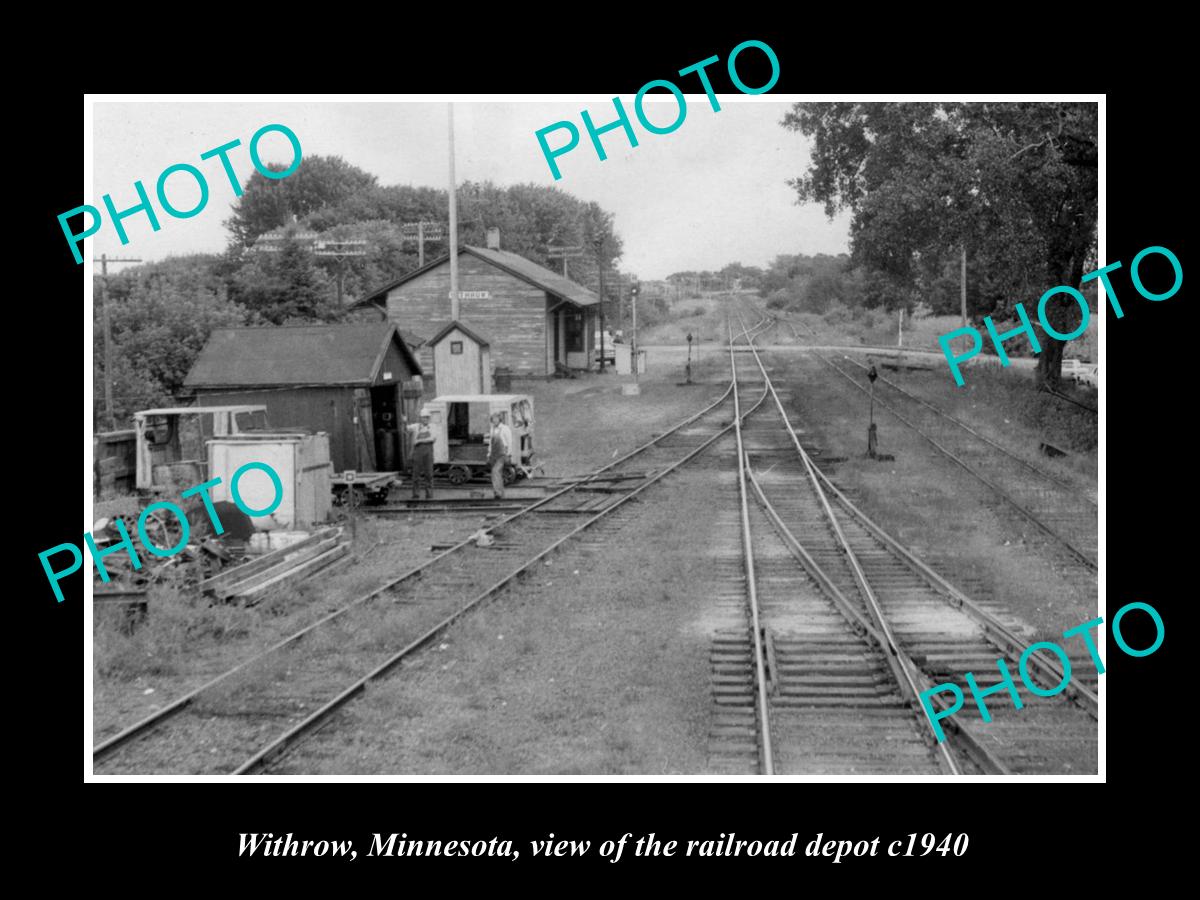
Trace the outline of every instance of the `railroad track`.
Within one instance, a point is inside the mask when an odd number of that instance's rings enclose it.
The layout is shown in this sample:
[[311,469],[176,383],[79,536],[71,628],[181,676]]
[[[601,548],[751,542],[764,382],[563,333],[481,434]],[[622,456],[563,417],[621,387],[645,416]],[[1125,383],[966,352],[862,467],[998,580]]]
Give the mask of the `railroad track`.
[[[950,433],[961,436],[964,441],[970,441],[962,433],[989,447],[1003,456],[1017,468],[1031,473],[1042,482],[1053,484],[1069,494],[1072,500],[1081,501],[1095,510],[1097,506],[1096,500],[1085,493],[1080,486],[1035,464],[978,431],[967,423],[947,412],[932,402],[905,389],[884,375],[877,373],[877,380],[896,394],[915,405],[914,409],[921,407],[946,425]],[[870,370],[868,365],[847,356],[844,360],[864,372]]]
[[[947,741],[938,745],[916,695],[923,689],[974,672],[984,690],[999,680],[996,658],[1005,657],[1013,671],[1026,647],[1014,621],[998,605],[974,603],[858,510],[818,467],[786,413],[787,395],[775,387],[752,344],[744,354],[730,354],[736,405],[738,385],[761,384],[772,401],[756,413],[739,415],[737,473],[722,488],[734,514],[726,518],[728,541],[717,549],[722,577],[716,590],[727,620],[714,636],[711,654],[714,712],[709,741],[709,762],[714,771],[771,774],[988,774],[1096,771],[1096,679],[1073,679],[1066,694],[1044,700],[1023,692],[1024,708],[1017,711],[1005,694],[988,698],[993,720],[985,725],[970,701],[947,723]],[[1048,688],[1059,684],[1057,662],[1038,653],[1031,658],[1031,677]],[[1073,674],[1091,669],[1086,652],[1072,655]]]
[[[1031,463],[935,406],[881,376],[876,383],[885,386],[877,390],[873,401],[915,432],[942,454],[988,488],[1004,507],[1033,528],[1033,542],[1058,564],[1068,578],[1095,578],[1097,571],[1097,503],[1076,486]],[[864,394],[870,394],[870,389],[840,362],[815,353],[822,362]],[[845,359],[865,372],[867,366]]]
[[[179,758],[189,759],[188,770],[195,774],[247,774],[266,771],[343,706],[361,695],[368,684],[390,673],[463,616],[499,594],[567,542],[588,533],[601,542],[613,533],[615,516],[644,491],[703,452],[733,428],[727,407],[734,391],[731,383],[716,401],[592,474],[598,480],[631,464],[645,470],[645,477],[617,496],[588,497],[595,506],[581,513],[579,495],[592,479],[580,479],[483,529],[493,540],[491,547],[480,547],[473,536],[349,602],[323,618],[234,667],[93,748],[93,764],[96,774],[179,772]],[[766,318],[744,332],[747,338],[765,325]],[[571,516],[549,514],[567,508]]]

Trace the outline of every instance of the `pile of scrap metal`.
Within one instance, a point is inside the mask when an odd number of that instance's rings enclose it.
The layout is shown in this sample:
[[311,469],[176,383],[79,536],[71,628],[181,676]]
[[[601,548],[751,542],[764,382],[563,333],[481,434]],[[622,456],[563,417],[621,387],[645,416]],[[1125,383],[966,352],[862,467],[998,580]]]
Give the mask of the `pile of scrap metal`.
[[[137,596],[153,584],[166,584],[179,589],[191,589],[228,567],[239,565],[247,559],[247,545],[254,530],[251,520],[233,502],[217,501],[213,507],[225,530],[218,536],[199,500],[184,507],[189,526],[188,541],[183,549],[169,557],[160,557],[144,551],[137,553],[141,568],[135,568],[130,553],[113,553],[104,558],[105,569],[109,576],[107,584],[96,573],[95,596],[103,601],[105,595]],[[122,541],[118,521],[123,524],[126,534],[136,536],[143,505],[136,498],[123,498],[97,505],[97,511],[105,514],[94,523],[92,534],[100,551]],[[159,548],[168,549],[178,545],[183,536],[181,524],[175,516],[152,509],[143,523],[145,538]]]
[[[97,577],[95,600],[104,602],[144,604],[145,591],[157,583],[227,601],[255,603],[271,588],[291,584],[339,560],[348,559],[349,546],[340,542],[341,529],[326,528],[310,534],[301,530],[327,521],[330,505],[328,436],[292,430],[269,431],[263,405],[164,407],[134,413],[136,494],[97,502],[92,536],[101,552],[122,542],[121,525],[132,540],[167,551],[185,544],[180,550],[164,557],[139,549],[137,568],[130,554],[117,551],[102,557],[108,580]],[[254,521],[233,501],[218,498],[245,462],[268,461],[283,480],[283,502],[275,513]],[[183,499],[184,487],[214,483],[211,514],[201,495]],[[187,535],[177,514],[154,506],[169,497],[187,518]],[[371,485],[386,496],[388,484]],[[222,524],[218,535],[213,520]]]
[[[185,509],[191,527],[188,543],[182,550],[167,559],[139,552],[141,568],[135,569],[128,553],[114,553],[103,559],[110,579],[106,584],[96,574],[94,596],[97,602],[140,602],[151,585],[165,584],[181,591],[202,593],[217,601],[254,605],[271,589],[288,586],[336,563],[349,561],[349,544],[342,541],[342,528],[325,528],[308,535],[289,533],[294,539],[288,545],[257,555],[248,554],[254,530],[250,519],[231,503],[221,501],[213,504],[226,531],[216,536],[203,510]],[[136,534],[137,516],[125,512],[98,521],[92,533],[100,551],[122,540],[116,521],[123,520],[128,534]],[[182,536],[178,523],[170,516],[161,519],[152,511],[145,524],[146,535],[158,547],[174,547]]]

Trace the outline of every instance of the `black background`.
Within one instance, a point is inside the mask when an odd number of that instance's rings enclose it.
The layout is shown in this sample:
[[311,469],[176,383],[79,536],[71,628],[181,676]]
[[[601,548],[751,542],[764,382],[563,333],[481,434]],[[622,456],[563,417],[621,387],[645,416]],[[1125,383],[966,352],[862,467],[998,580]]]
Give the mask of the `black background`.
[[[800,20],[785,28],[726,16],[720,25],[654,29],[620,22],[605,33],[510,8],[424,28],[398,19],[386,27],[388,41],[336,51],[320,32],[271,33],[261,60],[237,40],[242,57],[234,66],[232,38],[205,36],[194,66],[100,71],[84,86],[61,84],[25,101],[38,139],[26,146],[21,171],[20,251],[8,258],[22,288],[8,298],[9,332],[8,514],[13,541],[6,561],[16,615],[9,629],[9,746],[19,753],[9,772],[40,792],[25,830],[29,850],[76,858],[97,874],[111,865],[115,879],[183,865],[197,884],[274,884],[296,871],[309,887],[347,884],[348,873],[402,888],[417,870],[454,889],[465,876],[571,877],[582,866],[605,882],[619,874],[715,879],[756,874],[802,878],[827,869],[829,860],[621,860],[531,860],[527,841],[549,833],[594,841],[654,831],[666,839],[709,839],[734,830],[740,839],[810,838],[902,838],[911,832],[970,833],[967,859],[850,860],[834,870],[838,876],[919,871],[911,885],[936,889],[935,875],[978,868],[1019,889],[1022,867],[1050,864],[1052,880],[1084,887],[1074,860],[1092,860],[1108,843],[1131,855],[1157,842],[1169,827],[1157,811],[1171,779],[1189,775],[1163,758],[1182,738],[1180,680],[1167,669],[1189,635],[1181,610],[1196,592],[1177,590],[1193,530],[1185,512],[1190,498],[1192,374],[1186,290],[1159,304],[1138,297],[1128,282],[1128,262],[1146,245],[1168,246],[1188,270],[1183,222],[1191,192],[1185,108],[1172,99],[1176,56],[1160,34],[1083,34],[1078,22],[964,24],[955,34],[901,18],[865,34],[863,22]],[[749,37],[764,40],[777,52],[783,74],[772,92],[1107,91],[1107,252],[1103,260],[1126,263],[1113,279],[1126,314],[1120,321],[1108,313],[1104,372],[1107,433],[1107,619],[1131,599],[1151,603],[1166,620],[1167,639],[1157,654],[1137,660],[1107,649],[1107,785],[854,784],[480,784],[476,783],[259,785],[83,784],[88,761],[81,734],[81,577],[63,582],[67,601],[55,603],[35,554],[57,543],[80,541],[82,468],[87,436],[79,434],[80,396],[83,268],[75,264],[55,217],[85,201],[78,172],[83,90],[169,92],[225,91],[578,92],[631,95],[644,83],[715,54],[723,61],[709,70],[717,93],[731,91],[722,66],[730,48]],[[362,859],[374,831],[444,839],[502,836],[522,850],[521,861]],[[358,861],[236,859],[240,831],[356,840]],[[738,61],[745,83],[762,84],[749,52]],[[528,15],[538,20],[525,38],[505,32]],[[1150,643],[1134,625],[1126,633],[1134,647]]]

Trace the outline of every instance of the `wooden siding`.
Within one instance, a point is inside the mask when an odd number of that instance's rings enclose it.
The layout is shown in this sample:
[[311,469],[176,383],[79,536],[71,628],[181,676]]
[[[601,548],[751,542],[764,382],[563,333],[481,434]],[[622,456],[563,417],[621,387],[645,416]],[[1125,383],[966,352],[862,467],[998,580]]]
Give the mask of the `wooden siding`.
[[358,458],[353,417],[355,398],[353,389],[341,387],[312,387],[280,390],[264,390],[196,389],[196,405],[264,404],[267,408],[267,421],[272,428],[298,427],[311,431],[323,431],[329,435],[330,456],[336,471],[361,468]]
[[[514,374],[544,375],[553,373],[553,362],[547,353],[546,316],[548,302],[559,302],[543,291],[469,254],[459,256],[459,291],[489,291],[489,299],[464,299],[460,301],[460,317],[490,341],[492,366],[510,368]],[[387,296],[388,316],[402,331],[427,340],[451,318],[449,266],[447,262],[391,290]],[[433,354],[428,346],[420,348],[419,360],[423,368],[433,364]]]
[[[412,371],[409,363],[395,341],[389,344],[381,367],[376,376],[373,386],[377,386],[400,383],[407,380],[416,373]],[[389,372],[391,377],[385,377]]]
[[136,462],[136,432],[130,429],[121,431],[96,434],[93,439],[94,473],[93,489],[96,497],[102,499],[133,493],[135,486]]
[[[435,390],[436,395],[474,394],[491,393],[491,371],[488,351],[456,327],[450,331],[433,347]],[[462,342],[462,353],[456,355],[451,352],[453,342]]]

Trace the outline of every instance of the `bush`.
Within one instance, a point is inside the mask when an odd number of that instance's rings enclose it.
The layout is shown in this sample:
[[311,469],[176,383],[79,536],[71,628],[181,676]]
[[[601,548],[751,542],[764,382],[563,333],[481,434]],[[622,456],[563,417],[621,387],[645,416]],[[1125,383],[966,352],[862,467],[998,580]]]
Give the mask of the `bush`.
[[834,302],[822,315],[827,324],[838,325],[845,324],[853,320],[854,314],[852,310],[845,306]]

